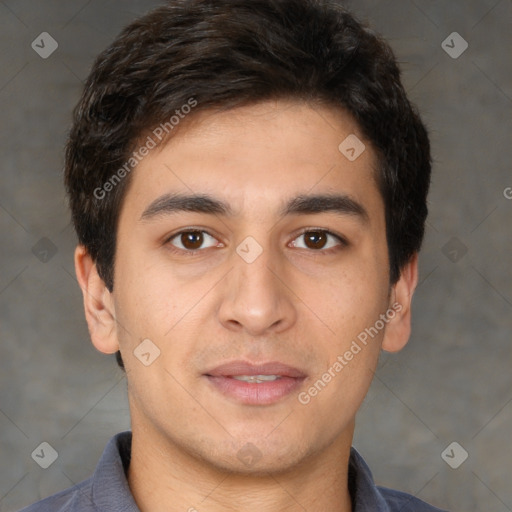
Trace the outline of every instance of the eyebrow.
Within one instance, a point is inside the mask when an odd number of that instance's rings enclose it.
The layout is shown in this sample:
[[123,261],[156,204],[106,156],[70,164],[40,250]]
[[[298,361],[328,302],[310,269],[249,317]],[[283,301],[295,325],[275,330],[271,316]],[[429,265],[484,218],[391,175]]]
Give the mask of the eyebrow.
[[[149,204],[142,214],[140,220],[144,221],[181,212],[191,212],[234,217],[235,215],[230,205],[207,194],[194,194],[188,195],[176,193],[177,194],[164,194]],[[278,215],[282,217],[289,215],[301,215],[331,212],[344,216],[353,216],[366,223],[370,220],[367,210],[358,202],[345,194],[324,194],[308,195],[302,194],[291,199],[279,210]]]

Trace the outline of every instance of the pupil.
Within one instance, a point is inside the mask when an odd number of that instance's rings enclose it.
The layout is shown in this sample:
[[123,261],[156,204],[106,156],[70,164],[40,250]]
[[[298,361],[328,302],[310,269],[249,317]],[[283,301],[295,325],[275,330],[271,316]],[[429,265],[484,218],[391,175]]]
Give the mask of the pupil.
[[196,249],[201,246],[203,241],[203,237],[201,232],[190,232],[182,234],[182,242],[185,247],[191,249]]
[[306,245],[313,248],[320,248],[324,246],[325,244],[325,233],[317,232],[311,232],[306,234]]

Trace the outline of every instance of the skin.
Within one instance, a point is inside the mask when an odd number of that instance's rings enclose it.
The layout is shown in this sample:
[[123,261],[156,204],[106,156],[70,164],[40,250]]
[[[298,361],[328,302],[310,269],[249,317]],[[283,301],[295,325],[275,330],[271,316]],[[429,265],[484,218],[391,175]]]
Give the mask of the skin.
[[[404,267],[399,281],[390,287],[384,205],[374,180],[376,161],[374,152],[349,114],[330,109],[293,102],[272,101],[220,113],[201,112],[162,147],[150,152],[135,170],[119,218],[113,293],[108,292],[85,248],[78,246],[75,255],[76,272],[84,295],[85,312],[93,344],[100,352],[113,353],[120,349],[126,366],[133,439],[128,482],[142,512],[177,511],[351,511],[347,469],[356,415],[371,382],[381,349],[392,352],[402,349],[410,335],[410,304],[417,281],[417,256]],[[350,346],[357,335],[373,324],[397,301],[403,308],[306,406],[298,401],[296,392],[271,405],[242,405],[211,388],[202,373],[224,362],[239,359],[254,362],[280,361],[304,370],[308,376],[299,391],[307,390]],[[164,193],[206,193],[230,204],[233,217],[193,212],[177,212],[141,221],[141,215],[149,204]],[[334,192],[347,195],[365,207],[367,222],[353,214],[319,213],[278,216],[282,203],[299,194]],[[209,234],[194,256],[186,255],[182,238],[170,236],[190,226]],[[364,141],[367,149],[352,163],[337,148],[350,133]],[[310,247],[301,229],[325,229],[346,238],[348,246],[328,235],[322,248]],[[132,352],[147,337],[162,351],[150,366],[143,365]],[[247,236],[252,236],[264,251],[253,263],[246,263],[235,250]],[[236,456],[247,443],[252,443],[261,458],[249,466]]]

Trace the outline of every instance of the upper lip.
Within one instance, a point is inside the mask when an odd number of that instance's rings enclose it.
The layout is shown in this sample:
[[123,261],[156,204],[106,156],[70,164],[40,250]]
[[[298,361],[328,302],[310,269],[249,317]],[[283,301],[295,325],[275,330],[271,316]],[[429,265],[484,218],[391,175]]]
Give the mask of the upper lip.
[[212,376],[238,376],[271,375],[275,375],[296,378],[302,378],[307,377],[305,373],[297,368],[291,366],[280,362],[270,362],[257,364],[241,360],[236,360],[222,364],[206,372],[205,375]]

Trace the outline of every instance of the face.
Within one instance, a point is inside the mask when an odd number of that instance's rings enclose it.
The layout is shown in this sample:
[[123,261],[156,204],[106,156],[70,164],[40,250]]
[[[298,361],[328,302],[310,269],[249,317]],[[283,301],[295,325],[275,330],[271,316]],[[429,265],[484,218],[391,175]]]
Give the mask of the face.
[[[352,119],[342,112],[297,103],[267,102],[220,113],[202,113],[163,147],[152,151],[137,165],[120,214],[115,263],[114,292],[105,300],[114,319],[113,330],[90,329],[96,347],[105,352],[121,351],[126,368],[133,429],[159,439],[160,445],[215,467],[243,472],[286,470],[342,442],[350,444],[354,417],[369,387],[383,341],[392,349],[404,343],[403,317],[408,296],[401,294],[403,279],[390,288],[384,205],[375,181],[376,156]],[[350,134],[366,144],[360,157],[348,159],[338,147]]]

